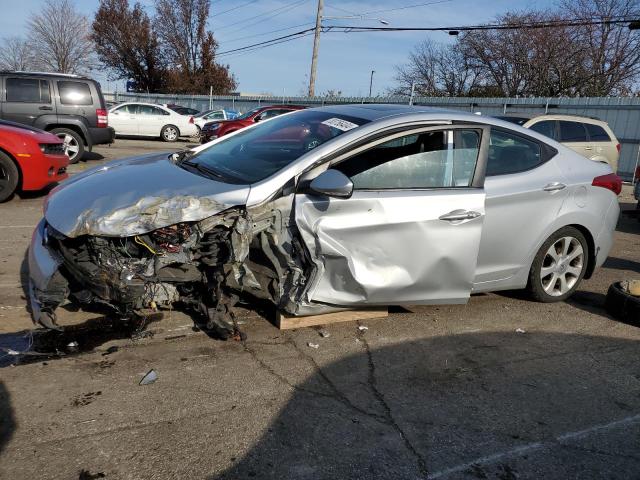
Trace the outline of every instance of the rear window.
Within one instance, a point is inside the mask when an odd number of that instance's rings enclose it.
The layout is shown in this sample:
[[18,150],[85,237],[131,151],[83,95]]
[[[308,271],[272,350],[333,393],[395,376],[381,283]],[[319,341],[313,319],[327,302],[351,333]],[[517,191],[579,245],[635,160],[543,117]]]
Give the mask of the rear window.
[[50,95],[49,84],[47,80],[24,78],[6,78],[6,102],[13,102],[36,103],[50,103]]
[[82,82],[68,81],[57,81],[60,96],[60,100],[63,105],[93,105],[93,100],[90,89],[88,84]]
[[545,120],[536,123],[530,126],[529,129],[553,139],[557,141],[557,136],[555,126],[555,121]]
[[582,123],[567,121],[559,121],[560,129],[560,142],[587,142],[587,136],[586,131]]
[[601,126],[592,124],[585,124],[591,141],[595,141],[610,142],[611,139],[605,130]]

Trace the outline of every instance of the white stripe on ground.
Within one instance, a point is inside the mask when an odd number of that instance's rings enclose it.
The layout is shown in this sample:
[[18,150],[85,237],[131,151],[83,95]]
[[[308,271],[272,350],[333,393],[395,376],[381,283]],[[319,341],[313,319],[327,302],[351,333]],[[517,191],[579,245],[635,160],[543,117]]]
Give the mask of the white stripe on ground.
[[475,465],[491,464],[508,457],[517,456],[532,451],[556,446],[560,443],[570,440],[576,440],[590,435],[594,433],[640,422],[640,414],[618,420],[610,423],[598,425],[582,430],[564,433],[544,442],[537,442],[521,446],[502,452],[482,457],[477,458],[469,462],[445,469],[428,475],[428,479],[436,479],[446,477],[452,474],[463,472]]

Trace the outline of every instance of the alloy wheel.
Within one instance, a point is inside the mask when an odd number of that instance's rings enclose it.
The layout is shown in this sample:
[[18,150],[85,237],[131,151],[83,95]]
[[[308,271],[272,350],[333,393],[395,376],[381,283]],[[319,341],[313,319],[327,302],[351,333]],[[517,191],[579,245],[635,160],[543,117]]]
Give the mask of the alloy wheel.
[[176,129],[172,127],[167,127],[165,130],[164,135],[165,139],[169,141],[174,141],[177,139],[178,135]]
[[72,163],[79,151],[79,146],[77,140],[72,136],[66,133],[60,133],[56,134],[63,142],[63,146],[64,152],[69,158]]
[[584,250],[579,240],[574,237],[566,236],[558,239],[548,249],[543,259],[540,274],[540,278],[544,291],[551,296],[559,296],[563,295],[572,289],[580,279],[582,272],[585,267]]

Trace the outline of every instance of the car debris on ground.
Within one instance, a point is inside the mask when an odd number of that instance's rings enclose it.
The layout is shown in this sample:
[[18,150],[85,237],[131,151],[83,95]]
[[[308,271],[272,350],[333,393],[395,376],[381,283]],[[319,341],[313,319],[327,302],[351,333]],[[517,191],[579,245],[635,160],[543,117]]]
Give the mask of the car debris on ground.
[[139,385],[148,385],[153,383],[158,379],[158,375],[156,371],[152,368],[148,373],[144,375],[142,379],[140,380]]

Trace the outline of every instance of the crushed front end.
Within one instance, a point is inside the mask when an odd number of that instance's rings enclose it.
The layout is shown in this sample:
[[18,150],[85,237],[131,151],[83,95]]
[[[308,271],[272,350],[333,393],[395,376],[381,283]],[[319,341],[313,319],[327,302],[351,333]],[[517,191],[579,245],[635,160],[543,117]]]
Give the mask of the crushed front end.
[[99,304],[108,306],[125,319],[145,309],[166,308],[177,305],[202,318],[209,328],[223,339],[238,333],[231,307],[241,298],[253,297],[269,301],[282,310],[294,313],[308,277],[304,265],[310,265],[303,247],[288,220],[288,214],[272,206],[248,212],[243,208],[231,209],[198,222],[184,222],[154,230],[145,234],[123,237],[117,237],[86,234],[71,238],[60,233],[43,219],[35,230],[29,254],[30,288],[30,301],[34,322],[49,328],[57,328],[55,309],[68,300],[84,305]]

